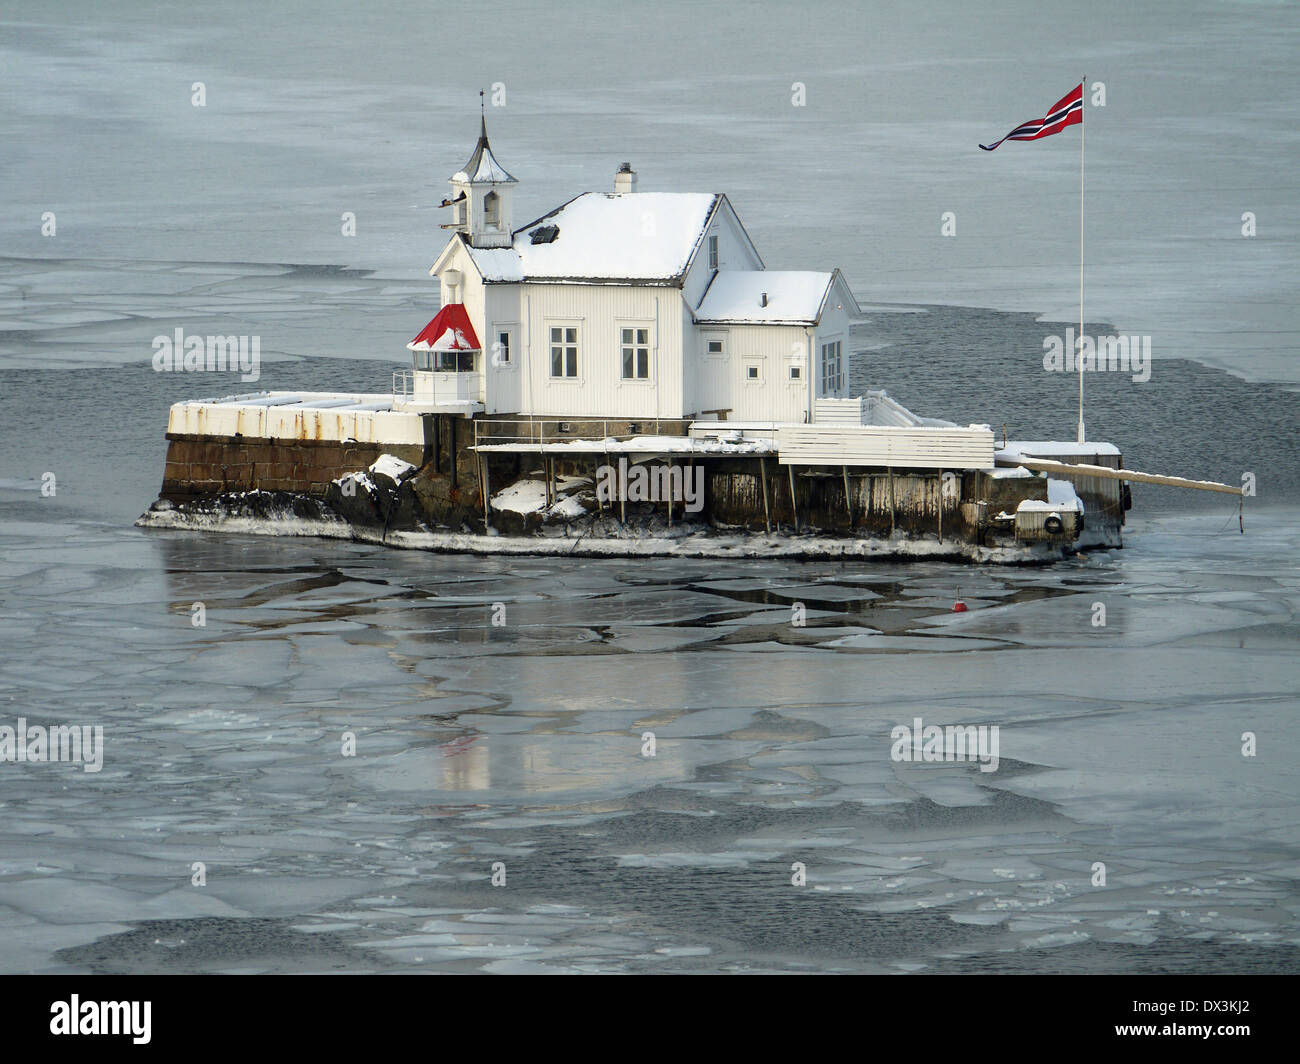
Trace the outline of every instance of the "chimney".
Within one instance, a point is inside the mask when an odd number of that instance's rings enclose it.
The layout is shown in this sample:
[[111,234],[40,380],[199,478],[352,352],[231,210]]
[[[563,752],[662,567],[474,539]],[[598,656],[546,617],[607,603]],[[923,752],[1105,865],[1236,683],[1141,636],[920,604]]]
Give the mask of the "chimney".
[[769,302],[768,292],[762,292],[760,298],[760,307],[767,307]]
[[456,269],[448,269],[443,272],[442,277],[448,288],[449,296],[448,303],[455,303],[459,302],[459,289],[462,279],[462,274],[460,270]]
[[615,177],[614,192],[618,194],[633,193],[637,191],[637,175],[632,169],[629,162],[623,162]]

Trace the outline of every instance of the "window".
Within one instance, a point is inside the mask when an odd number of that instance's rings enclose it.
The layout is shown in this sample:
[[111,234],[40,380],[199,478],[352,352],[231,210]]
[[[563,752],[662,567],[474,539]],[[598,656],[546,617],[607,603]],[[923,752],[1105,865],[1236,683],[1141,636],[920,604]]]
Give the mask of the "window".
[[498,335],[496,354],[496,360],[497,364],[508,364],[511,358],[510,341],[510,335],[509,331],[500,331]]
[[621,333],[622,379],[644,380],[649,378],[649,328],[622,328]]
[[789,378],[793,381],[797,381],[801,379],[801,366],[797,365],[791,365],[789,368]]
[[486,228],[500,229],[500,197],[493,191],[489,191],[484,199],[484,224]]
[[708,356],[717,358],[726,356],[725,340],[721,337],[713,337],[707,339],[705,349]]
[[719,256],[718,235],[709,235],[708,241],[709,268],[716,271],[719,267]]
[[844,386],[844,381],[840,341],[821,344],[821,392],[823,396],[835,394],[842,390]]
[[748,363],[745,367],[745,378],[747,382],[757,382],[761,381],[761,367],[756,363]]
[[576,378],[578,374],[578,330],[576,326],[551,327],[551,376],[555,378]]
[[434,353],[434,370],[440,372],[474,372],[474,351],[439,351]]

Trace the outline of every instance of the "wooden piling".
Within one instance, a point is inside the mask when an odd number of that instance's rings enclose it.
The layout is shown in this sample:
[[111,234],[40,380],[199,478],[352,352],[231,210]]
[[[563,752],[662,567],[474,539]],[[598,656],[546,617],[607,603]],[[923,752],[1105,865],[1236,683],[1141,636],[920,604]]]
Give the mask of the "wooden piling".
[[842,467],[843,482],[845,494],[845,502],[849,529],[851,532],[853,525],[853,513],[848,474],[846,465]]
[[673,463],[671,457],[668,460],[668,489],[667,494],[668,522],[668,526],[671,530],[673,523],[673,512],[672,483],[671,474],[673,470]]
[[891,513],[891,537],[895,534],[896,528],[896,505],[894,485],[894,479],[892,471],[892,467],[887,467],[887,471],[889,483],[889,493]]
[[767,533],[771,534],[771,524],[767,485],[765,467],[765,458],[760,458],[760,476],[765,519],[765,525]]
[[944,476],[942,468],[938,474],[938,495],[937,499],[938,513],[938,540],[941,545],[943,541],[942,532],[942,516],[944,497],[944,492],[943,488],[944,482],[943,478]]
[[787,465],[791,502],[793,526],[797,534],[799,527],[797,511],[797,501],[795,491],[795,483],[793,469],[793,465]]
[[458,487],[458,459],[456,423],[456,416],[449,416],[448,420],[449,432],[449,447],[450,453],[449,457],[450,467],[451,487],[454,489]]

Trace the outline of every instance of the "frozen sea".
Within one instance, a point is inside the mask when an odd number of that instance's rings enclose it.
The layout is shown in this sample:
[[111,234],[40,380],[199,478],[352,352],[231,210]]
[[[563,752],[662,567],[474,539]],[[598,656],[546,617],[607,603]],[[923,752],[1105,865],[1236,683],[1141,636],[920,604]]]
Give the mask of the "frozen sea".
[[[446,48],[447,14],[425,4],[199,7],[0,4],[0,95],[4,100],[0,230],[0,723],[103,725],[104,767],[0,762],[0,972],[964,972],[1293,972],[1300,968],[1300,625],[1300,444],[1297,440],[1297,24],[1294,4],[984,5],[660,5],[649,15],[606,5],[495,4],[475,17],[488,49]],[[1234,499],[1138,486],[1125,547],[1034,570],[974,566],[448,556],[313,539],[147,532],[131,526],[161,482],[166,407],[179,399],[249,390],[233,376],[153,373],[151,337],[174,330],[262,336],[262,387],[381,390],[435,307],[426,271],[443,240],[435,205],[476,135],[477,88],[505,84],[506,106],[487,111],[496,154],[519,179],[519,223],[634,164],[646,189],[727,191],[771,268],[840,266],[867,312],[853,344],[852,385],[883,388],[921,413],[992,424],[1022,438],[1070,437],[1073,384],[1042,370],[1042,340],[1077,313],[1077,144],[1073,134],[983,154],[974,147],[1045,108],[1084,73],[1108,92],[1088,118],[1089,328],[1150,335],[1156,362],[1149,383],[1101,373],[1088,380],[1090,434],[1118,443],[1132,468],[1259,484],[1240,533]],[[999,726],[1000,765],[892,761],[892,727],[928,722]],[[941,212],[956,213],[957,237],[940,237]],[[357,213],[357,236],[340,235],[341,212]],[[806,84],[808,107],[790,107],[794,81]]]

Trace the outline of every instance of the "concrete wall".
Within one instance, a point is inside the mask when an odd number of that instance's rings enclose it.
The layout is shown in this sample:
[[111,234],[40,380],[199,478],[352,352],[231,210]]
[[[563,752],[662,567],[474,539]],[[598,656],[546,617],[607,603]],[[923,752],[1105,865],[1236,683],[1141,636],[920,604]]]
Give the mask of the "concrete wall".
[[[424,441],[420,414],[384,410],[318,409],[296,405],[270,406],[263,402],[236,403],[219,401],[187,401],[174,404],[169,411],[168,434],[218,438],[242,436],[253,439],[339,441],[347,439],[386,445],[420,444]],[[391,394],[360,394],[351,397],[359,401],[391,401]]]

